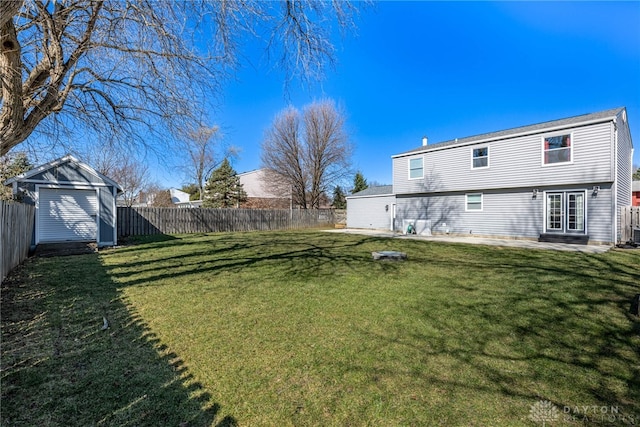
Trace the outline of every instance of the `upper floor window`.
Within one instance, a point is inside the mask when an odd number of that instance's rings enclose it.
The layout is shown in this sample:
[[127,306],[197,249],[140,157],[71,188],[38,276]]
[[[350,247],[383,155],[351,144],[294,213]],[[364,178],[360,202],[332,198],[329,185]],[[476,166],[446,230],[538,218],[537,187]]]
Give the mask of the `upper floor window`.
[[545,165],[561,163],[568,163],[572,161],[572,153],[571,134],[566,134],[564,135],[559,135],[544,138],[543,155],[543,161]]
[[481,168],[485,168],[489,167],[489,147],[472,148],[472,168],[474,169]]
[[423,157],[419,157],[417,158],[413,158],[409,159],[409,179],[419,179],[423,178],[423,169],[424,171],[423,162]]

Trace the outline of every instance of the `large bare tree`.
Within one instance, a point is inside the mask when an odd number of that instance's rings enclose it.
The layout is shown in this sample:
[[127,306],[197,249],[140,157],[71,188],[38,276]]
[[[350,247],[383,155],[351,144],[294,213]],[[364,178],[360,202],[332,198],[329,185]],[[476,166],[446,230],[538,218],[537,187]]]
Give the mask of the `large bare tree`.
[[282,189],[291,188],[293,202],[304,208],[319,208],[327,191],[350,174],[350,161],[352,153],[352,145],[346,132],[345,115],[330,99],[306,105],[301,114],[297,109],[290,107],[277,115],[271,127],[267,130],[262,145],[261,159],[264,167],[271,171],[270,183]]
[[184,149],[187,158],[184,166],[185,174],[190,181],[197,185],[199,193],[199,199],[203,201],[205,183],[212,171],[219,166],[225,158],[233,159],[237,157],[239,151],[237,147],[228,145],[223,145],[221,142],[222,135],[218,126],[206,126],[202,125],[194,129],[186,131],[186,136],[184,139]]
[[2,0],[0,4],[0,156],[37,133],[61,140],[73,140],[69,135],[117,135],[120,141],[144,143],[153,137],[166,138],[168,133],[201,116],[208,100],[219,93],[220,84],[238,64],[243,41],[250,37],[262,39],[271,58],[275,57],[288,77],[317,78],[334,60],[334,49],[331,40],[332,24],[344,30],[352,26],[358,8],[348,1],[293,0],[276,2],[256,0],[233,1],[75,0]]
[[205,181],[215,166],[215,141],[219,136],[219,126],[201,126],[195,130],[188,132],[188,136],[185,142],[185,148],[188,159],[188,163],[185,167],[187,176],[196,183],[199,191],[199,200],[203,200]]
[[129,207],[140,201],[141,195],[149,193],[148,189],[154,185],[150,183],[149,168],[144,158],[139,158],[134,151],[128,152],[120,149],[112,143],[99,144],[101,145],[87,147],[84,153],[78,153],[79,157],[94,167],[96,171],[104,175],[118,183],[122,189],[122,193],[119,194],[119,203]]

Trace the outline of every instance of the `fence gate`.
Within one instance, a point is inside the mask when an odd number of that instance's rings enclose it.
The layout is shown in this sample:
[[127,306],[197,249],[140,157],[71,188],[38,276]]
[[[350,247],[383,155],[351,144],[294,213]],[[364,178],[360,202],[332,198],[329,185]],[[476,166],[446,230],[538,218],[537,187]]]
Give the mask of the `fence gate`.
[[620,242],[625,243],[635,239],[636,243],[640,243],[640,206],[625,206],[621,207],[620,224]]

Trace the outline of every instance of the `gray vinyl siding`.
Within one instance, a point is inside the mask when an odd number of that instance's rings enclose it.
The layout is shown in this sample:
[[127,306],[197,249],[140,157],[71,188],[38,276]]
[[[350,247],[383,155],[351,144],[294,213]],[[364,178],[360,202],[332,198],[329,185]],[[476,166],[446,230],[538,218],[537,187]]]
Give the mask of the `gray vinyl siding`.
[[100,241],[105,244],[115,244],[115,221],[116,213],[114,210],[115,202],[112,191],[113,191],[112,187],[99,188],[100,221],[99,223],[100,227],[99,231]]
[[632,182],[632,143],[628,123],[624,121],[619,116],[617,131],[617,192],[617,202],[619,206],[626,206],[631,204]]
[[589,236],[589,241],[595,243],[617,243],[617,236],[613,235],[612,226],[616,215],[613,208],[613,193],[611,184],[602,183],[598,195],[594,197],[590,188],[587,192],[587,233]]
[[384,229],[389,230],[391,227],[391,219],[392,207],[395,202],[395,196],[391,195],[377,195],[379,196],[361,197],[351,197],[347,198],[347,227],[352,228],[377,229]]
[[[465,210],[465,193],[457,193],[433,195],[426,195],[422,197],[397,197],[397,223],[402,223],[402,219],[421,219],[430,220],[432,224],[432,233],[437,234],[447,233],[458,235],[474,235],[519,238],[537,238],[542,231],[543,199],[541,195],[534,199],[531,192],[517,191],[501,192],[489,191],[483,193],[482,211],[473,212]],[[509,205],[509,209],[504,208]]]
[[87,183],[87,184],[96,183],[102,183],[103,181],[97,176],[91,173],[85,169],[73,163],[64,163],[55,167],[45,170],[38,174],[32,176],[28,179],[37,181],[58,182]]
[[[430,151],[420,154],[413,153],[393,158],[393,193],[402,194],[485,190],[529,187],[533,188],[554,185],[570,185],[601,182],[612,182],[614,178],[612,150],[613,126],[612,122],[606,122],[551,132],[541,132],[536,134],[460,146],[435,147]],[[571,133],[573,146],[572,163],[551,165],[542,165],[543,148],[543,136]],[[471,169],[472,148],[489,146],[489,168]],[[408,180],[408,159],[423,155],[424,161],[424,178],[420,180]]]
[[542,189],[535,198],[529,189],[502,191],[484,191],[482,211],[474,212],[465,211],[465,192],[432,195],[398,196],[396,224],[402,224],[403,219],[411,220],[420,219],[432,221],[432,234],[472,235],[511,238],[522,238],[537,239],[544,230],[544,211],[545,191],[586,191],[587,232],[591,243],[614,243],[611,235],[612,213],[611,206],[612,196],[611,185],[603,183],[597,196],[592,196],[592,187],[573,186]]
[[630,132],[626,115],[621,112],[618,116],[617,121],[617,155],[616,182],[615,186],[616,190],[616,198],[615,227],[617,236],[621,236],[620,209],[623,206],[630,206],[632,198],[632,176],[633,170],[632,159],[633,147]]

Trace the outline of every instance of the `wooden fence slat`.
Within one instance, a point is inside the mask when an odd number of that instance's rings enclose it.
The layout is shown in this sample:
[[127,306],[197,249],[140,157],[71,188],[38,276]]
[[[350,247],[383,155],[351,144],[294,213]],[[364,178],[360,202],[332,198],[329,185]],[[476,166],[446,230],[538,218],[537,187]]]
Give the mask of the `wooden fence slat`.
[[330,209],[318,210],[298,210],[276,209],[271,210],[253,209],[217,209],[199,208],[191,209],[132,207],[118,207],[117,212],[117,229],[119,237],[159,234],[175,234],[242,231],[267,230],[284,230],[333,225],[335,216],[334,211]]
[[34,223],[35,207],[27,204],[0,201],[0,284],[10,271],[24,260],[28,255],[32,237]]
[[640,229],[640,206],[624,206],[620,208],[620,240],[623,244],[633,239],[633,229]]

